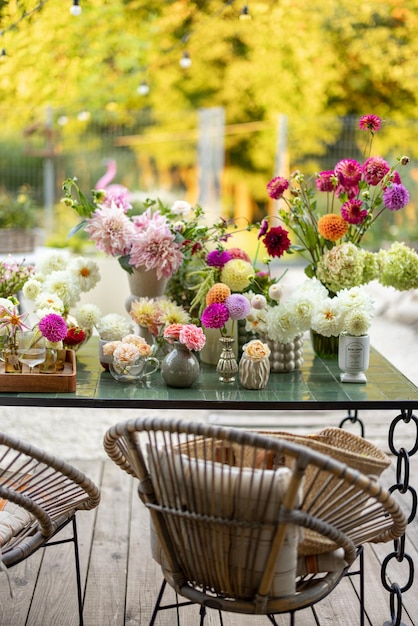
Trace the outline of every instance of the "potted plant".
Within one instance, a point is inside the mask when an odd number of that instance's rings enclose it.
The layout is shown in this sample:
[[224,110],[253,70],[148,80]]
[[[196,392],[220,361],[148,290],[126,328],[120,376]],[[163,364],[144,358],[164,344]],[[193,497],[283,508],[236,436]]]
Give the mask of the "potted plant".
[[30,252],[34,250],[36,242],[36,233],[35,229],[38,224],[38,214],[39,208],[35,203],[28,192],[27,188],[23,187],[16,196],[5,190],[0,190],[0,253],[11,253]]

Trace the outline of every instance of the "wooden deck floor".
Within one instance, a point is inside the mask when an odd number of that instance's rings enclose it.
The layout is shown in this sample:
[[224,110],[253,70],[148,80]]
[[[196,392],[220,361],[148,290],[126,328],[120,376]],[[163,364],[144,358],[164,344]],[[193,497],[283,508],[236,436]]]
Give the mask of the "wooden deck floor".
[[[151,560],[149,545],[148,514],[137,496],[134,481],[109,461],[97,460],[73,461],[91,477],[102,489],[102,501],[97,511],[78,513],[78,527],[84,599],[84,618],[86,626],[147,626],[152,609],[161,581],[159,567]],[[71,546],[67,544],[42,550],[24,562],[9,571],[13,595],[11,599],[5,575],[0,573],[0,626],[75,626],[78,622],[74,567]],[[366,547],[366,625],[382,626],[386,620],[390,623],[389,594],[384,591],[380,579],[380,562],[392,549],[392,543]],[[359,622],[359,609],[356,593],[358,577],[344,579],[333,593],[315,607],[321,623],[335,626],[357,626]],[[418,606],[417,581],[405,595],[402,621],[405,626],[418,626]],[[247,617],[224,614],[224,626],[256,626],[269,623],[266,618]],[[418,565],[418,520],[408,526],[407,551]],[[199,623],[197,607],[182,608],[182,625],[195,626]],[[404,585],[408,575],[407,563],[397,564],[393,572],[396,581]],[[301,626],[312,626],[316,623],[310,609],[298,614],[296,622]],[[157,626],[173,626],[176,618],[172,611],[164,611],[157,620]],[[386,471],[383,478],[387,486],[394,483],[394,467]],[[208,626],[218,625],[217,613],[209,612]],[[288,616],[276,616],[280,625],[288,624]],[[417,476],[418,460],[414,458],[412,476]]]

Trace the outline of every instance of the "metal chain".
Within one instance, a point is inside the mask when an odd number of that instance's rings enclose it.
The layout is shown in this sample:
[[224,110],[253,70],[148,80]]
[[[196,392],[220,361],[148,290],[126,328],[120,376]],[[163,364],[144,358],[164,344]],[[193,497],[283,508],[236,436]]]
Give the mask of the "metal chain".
[[348,409],[348,411],[347,416],[340,421],[339,426],[341,428],[343,428],[345,423],[349,421],[350,422],[359,426],[360,430],[360,436],[364,438],[365,436],[365,429],[363,421],[359,418],[357,409],[355,410]]
[[[400,415],[393,419],[389,429],[388,444],[391,451],[397,458],[396,469],[396,483],[388,490],[392,493],[396,491],[403,496],[409,494],[411,500],[410,511],[407,522],[409,524],[415,519],[417,512],[417,491],[410,483],[410,457],[418,452],[418,418],[412,413],[412,409],[402,410]],[[411,588],[414,580],[414,563],[412,557],[405,552],[405,535],[394,541],[394,551],[387,555],[381,565],[381,579],[383,586],[390,594],[390,600],[391,622],[385,622],[383,626],[403,626],[401,621],[402,615],[402,594]],[[395,434],[396,428],[400,422],[407,424],[413,423],[415,427],[415,440],[411,437],[414,442],[411,448],[407,451],[404,447],[396,448],[395,443]],[[387,570],[389,564],[394,558],[400,563],[407,564],[408,569],[407,582],[402,586],[394,582],[389,583],[389,576]]]

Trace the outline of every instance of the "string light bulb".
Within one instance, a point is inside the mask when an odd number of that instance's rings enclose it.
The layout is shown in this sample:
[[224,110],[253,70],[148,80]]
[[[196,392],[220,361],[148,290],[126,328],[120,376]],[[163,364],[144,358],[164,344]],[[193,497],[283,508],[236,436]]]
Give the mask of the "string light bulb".
[[239,18],[239,19],[243,21],[252,19],[252,17],[250,13],[249,8],[247,4],[243,5]]
[[183,55],[179,62],[181,67],[184,69],[186,69],[190,67],[192,65],[192,61],[188,52],[186,51],[184,51]]
[[70,6],[70,11],[71,15],[75,16],[79,16],[81,14],[82,10],[81,6],[79,4],[79,0],[73,0],[73,3],[71,7]]
[[142,96],[144,96],[148,94],[150,89],[148,84],[144,79],[140,84],[137,89],[138,94]]

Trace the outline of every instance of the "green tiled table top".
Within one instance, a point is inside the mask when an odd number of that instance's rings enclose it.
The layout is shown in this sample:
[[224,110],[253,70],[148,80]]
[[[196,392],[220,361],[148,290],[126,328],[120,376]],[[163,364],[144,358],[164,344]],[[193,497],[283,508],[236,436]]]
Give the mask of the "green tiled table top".
[[132,383],[119,383],[101,368],[98,358],[98,341],[93,337],[77,354],[77,388],[75,393],[0,393],[0,405],[15,405],[114,408],[161,408],[182,409],[262,410],[369,409],[388,408],[407,409],[418,408],[418,388],[402,374],[385,358],[372,348],[366,384],[340,383],[339,378],[340,372],[337,361],[332,359],[320,359],[313,354],[309,340],[304,344],[304,363],[300,371],[288,373],[272,373],[266,388],[257,392],[243,389],[238,380],[230,384],[219,382],[215,367],[202,364],[201,376],[192,387],[185,389],[168,388],[163,382],[159,371],[152,374],[146,382]]

